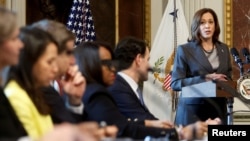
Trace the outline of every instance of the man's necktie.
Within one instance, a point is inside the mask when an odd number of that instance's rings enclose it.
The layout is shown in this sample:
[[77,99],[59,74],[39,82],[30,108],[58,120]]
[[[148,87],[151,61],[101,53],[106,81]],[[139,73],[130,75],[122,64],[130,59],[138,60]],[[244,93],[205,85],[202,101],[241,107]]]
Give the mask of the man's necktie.
[[137,91],[138,95],[139,93],[139,99],[142,105],[145,106],[143,98],[142,92],[138,86]]

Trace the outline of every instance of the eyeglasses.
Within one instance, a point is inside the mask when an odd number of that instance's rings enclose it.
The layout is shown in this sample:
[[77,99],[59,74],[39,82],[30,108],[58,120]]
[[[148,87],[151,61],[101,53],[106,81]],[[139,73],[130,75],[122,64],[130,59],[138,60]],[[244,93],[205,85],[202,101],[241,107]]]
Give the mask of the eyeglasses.
[[101,64],[107,66],[109,70],[113,71],[116,70],[118,64],[116,60],[101,60]]

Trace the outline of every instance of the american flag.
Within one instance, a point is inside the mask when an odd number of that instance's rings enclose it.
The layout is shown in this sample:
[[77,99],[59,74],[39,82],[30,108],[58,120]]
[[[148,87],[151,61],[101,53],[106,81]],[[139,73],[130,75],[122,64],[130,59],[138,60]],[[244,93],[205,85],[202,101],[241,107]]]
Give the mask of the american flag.
[[77,45],[83,41],[94,41],[96,38],[94,25],[93,18],[91,12],[89,0],[74,0],[73,3],[69,17],[67,25],[67,28],[76,34],[76,38],[75,45]]
[[171,73],[173,72],[171,72],[167,74],[164,80],[163,84],[163,88],[166,90],[170,90],[171,89],[170,85],[171,81]]

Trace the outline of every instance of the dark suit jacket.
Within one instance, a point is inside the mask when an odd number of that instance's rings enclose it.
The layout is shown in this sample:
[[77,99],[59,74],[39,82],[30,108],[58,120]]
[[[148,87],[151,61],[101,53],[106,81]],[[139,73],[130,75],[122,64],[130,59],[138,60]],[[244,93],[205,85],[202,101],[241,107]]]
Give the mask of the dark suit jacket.
[[[215,44],[219,59],[219,67],[214,71],[211,65],[202,49],[202,47],[195,42],[190,42],[185,44],[178,46],[173,68],[171,86],[173,90],[177,91],[181,91],[182,87],[194,84],[205,82],[205,75],[212,73],[219,73],[227,75],[228,79],[231,79],[232,68],[231,63],[229,48],[224,44],[218,42]],[[226,108],[226,98],[180,98],[179,101],[176,118],[176,123],[185,125],[193,122],[199,120],[205,120],[208,118],[214,118],[219,116],[223,121],[225,123],[227,119],[226,114],[227,113]]]
[[125,116],[133,120],[135,119],[142,120],[148,119],[149,120],[157,120],[157,118],[152,114],[150,112],[147,107],[143,106],[130,86],[120,75],[117,75],[117,76],[114,83],[108,89],[110,93],[116,102],[120,112]]
[[0,87],[0,140],[5,140],[2,138],[5,138],[7,140],[16,139],[23,136],[27,136],[27,134],[24,128],[16,115],[14,110],[11,105],[4,93],[2,87]]
[[128,121],[127,118],[122,115],[119,111],[115,102],[112,97],[108,92],[106,88],[101,85],[96,83],[91,83],[93,84],[88,84],[85,93],[83,97],[83,101],[85,106],[84,110],[85,110],[84,116],[85,115],[87,120],[90,121],[95,121],[99,122],[104,121],[109,125],[116,125],[118,128],[118,137],[128,137],[136,139],[143,139],[147,136],[151,136],[158,137],[163,136],[170,135],[174,138],[177,138],[177,134],[175,129],[169,129],[153,128],[145,127],[143,122]]
[[65,101],[64,101],[63,97],[61,97],[57,91],[51,86],[44,88],[41,90],[44,92],[44,96],[47,103],[50,106],[51,110],[51,116],[54,124],[55,123],[60,123],[64,122],[77,123],[82,121],[82,115],[75,114],[67,109],[65,105]]

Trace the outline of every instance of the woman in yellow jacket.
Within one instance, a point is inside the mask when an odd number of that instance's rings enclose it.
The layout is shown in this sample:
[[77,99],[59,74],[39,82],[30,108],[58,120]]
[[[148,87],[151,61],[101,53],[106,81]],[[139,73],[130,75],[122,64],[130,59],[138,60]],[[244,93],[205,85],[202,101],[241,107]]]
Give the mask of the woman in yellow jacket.
[[56,74],[58,70],[56,62],[58,51],[57,44],[51,36],[46,32],[37,28],[32,28],[27,26],[21,29],[20,37],[24,44],[24,47],[21,52],[19,59],[19,63],[15,67],[11,67],[8,80],[4,90],[19,119],[27,132],[29,137],[36,139],[40,138],[47,133],[53,129],[53,125],[50,114],[50,110],[49,106],[45,103],[41,89],[42,87],[49,86],[51,81],[54,79]]

